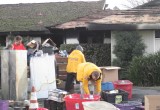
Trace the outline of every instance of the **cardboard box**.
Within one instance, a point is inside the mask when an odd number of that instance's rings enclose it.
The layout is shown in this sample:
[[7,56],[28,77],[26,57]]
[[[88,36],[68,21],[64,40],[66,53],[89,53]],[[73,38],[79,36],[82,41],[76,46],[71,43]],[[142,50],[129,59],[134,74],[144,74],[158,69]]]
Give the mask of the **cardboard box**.
[[160,95],[145,95],[145,110],[160,110]]
[[102,71],[102,76],[103,74],[102,78],[102,82],[111,82],[119,80],[118,79],[118,70],[121,68],[119,67],[112,66],[109,66],[105,67],[99,67]]

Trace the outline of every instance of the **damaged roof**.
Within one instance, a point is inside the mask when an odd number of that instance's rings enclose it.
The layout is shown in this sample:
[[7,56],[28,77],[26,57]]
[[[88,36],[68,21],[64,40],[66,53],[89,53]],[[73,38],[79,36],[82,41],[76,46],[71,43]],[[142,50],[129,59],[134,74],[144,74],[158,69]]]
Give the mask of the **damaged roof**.
[[108,11],[104,10],[100,10],[102,11],[98,11],[97,13],[93,13],[84,17],[79,18],[75,20],[72,20],[72,21],[61,24],[51,28],[62,29],[69,29],[73,28],[86,27],[88,26],[88,22],[93,21],[97,19],[101,19],[112,14],[115,14],[120,11],[116,10],[118,11],[113,10],[115,11],[111,10],[106,10]]
[[99,19],[89,22],[89,24],[88,28],[91,29],[116,29],[120,30],[127,29],[160,29],[160,2],[159,0],[156,0],[152,1],[143,5],[137,7],[133,9],[121,11],[120,12],[113,15],[110,15],[105,17],[101,19]]
[[53,26],[74,20],[81,17],[89,15],[92,13],[96,13],[98,11],[102,10],[102,8],[104,4],[104,0],[99,0],[101,1],[84,2],[78,1],[80,2],[57,2],[45,3],[41,3],[21,4],[14,4],[0,5],[0,32],[21,31],[39,31],[46,30],[45,26],[46,27]]

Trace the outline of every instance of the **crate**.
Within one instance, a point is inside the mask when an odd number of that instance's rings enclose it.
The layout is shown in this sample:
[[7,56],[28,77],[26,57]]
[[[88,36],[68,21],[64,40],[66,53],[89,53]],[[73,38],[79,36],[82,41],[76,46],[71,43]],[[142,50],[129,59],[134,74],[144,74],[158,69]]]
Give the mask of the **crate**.
[[128,101],[128,92],[127,92],[123,90],[118,90],[118,93],[108,93],[111,91],[102,91],[102,94],[101,95],[103,100],[108,102],[111,103],[120,103],[122,101]]
[[84,99],[83,97],[82,99],[80,94],[70,94],[72,95],[68,95],[64,98],[66,106],[66,110],[84,110],[82,103],[82,102],[91,101],[99,101],[100,100],[100,96],[98,95],[94,95],[92,99],[88,96],[90,95],[84,95]]
[[44,99],[44,107],[48,109],[49,110],[64,110],[65,106],[65,103],[63,102],[58,102],[51,100],[46,99],[45,101]]
[[116,89],[121,89],[127,91],[129,93],[128,98],[131,99],[132,97],[132,93],[133,83],[131,81],[127,80],[117,80],[119,81],[115,81],[113,82],[115,90]]
[[115,104],[115,106],[121,110],[140,110],[136,107],[138,106],[142,106],[142,103],[137,101],[126,101],[128,102],[124,102],[119,104]]
[[106,83],[101,83],[101,87],[102,91],[105,90],[114,90],[114,86],[112,82],[104,82]]

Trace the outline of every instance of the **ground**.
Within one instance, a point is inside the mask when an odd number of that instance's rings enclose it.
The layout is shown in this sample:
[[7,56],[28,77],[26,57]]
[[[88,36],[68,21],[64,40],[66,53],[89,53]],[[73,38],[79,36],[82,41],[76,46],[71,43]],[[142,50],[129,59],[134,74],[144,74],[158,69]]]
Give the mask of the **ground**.
[[[129,100],[136,101],[142,101],[142,99],[143,99],[145,95],[160,95],[160,87],[136,87],[134,86],[132,90],[132,99]],[[42,108],[43,106],[43,100],[39,100],[39,104]],[[12,110],[14,109],[9,109]]]
[[143,99],[145,95],[160,95],[160,87],[133,87],[132,96],[132,100],[142,100]]

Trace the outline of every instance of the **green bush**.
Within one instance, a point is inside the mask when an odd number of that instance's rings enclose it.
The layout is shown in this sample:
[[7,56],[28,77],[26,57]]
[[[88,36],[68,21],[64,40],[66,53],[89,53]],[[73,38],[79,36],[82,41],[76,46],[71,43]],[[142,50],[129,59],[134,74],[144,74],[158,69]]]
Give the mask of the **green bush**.
[[143,42],[142,41],[141,36],[137,33],[139,32],[133,31],[121,31],[113,33],[115,34],[115,40],[116,44],[114,48],[113,53],[114,53],[116,57],[117,58],[113,60],[112,65],[121,67],[120,73],[119,76],[120,74],[120,79],[128,79],[128,75],[127,70],[129,65],[133,58],[134,57],[143,55],[143,54],[145,50],[145,46]]
[[[87,62],[92,62],[99,66],[107,66],[111,65],[111,51],[110,44],[80,44],[84,49],[84,54]],[[60,50],[66,50],[68,53],[72,48],[76,49],[74,48],[79,44],[63,44],[60,46]]]
[[131,63],[128,70],[130,80],[135,84],[133,85],[142,86],[160,86],[160,52],[157,53],[148,55],[148,56],[135,57]]

